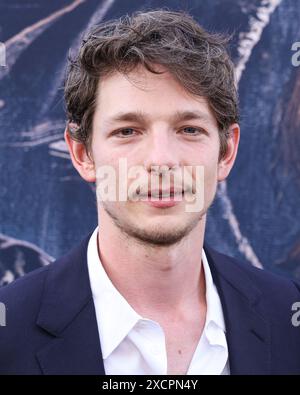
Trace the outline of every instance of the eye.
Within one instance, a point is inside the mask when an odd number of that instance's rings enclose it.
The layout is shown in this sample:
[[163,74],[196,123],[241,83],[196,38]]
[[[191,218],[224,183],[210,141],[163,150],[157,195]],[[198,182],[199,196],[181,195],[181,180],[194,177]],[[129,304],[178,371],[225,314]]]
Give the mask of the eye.
[[203,134],[203,133],[206,134],[205,130],[201,128],[196,127],[192,127],[188,126],[181,129],[182,130],[183,130],[186,135],[195,136]]
[[135,129],[131,128],[124,128],[119,130],[118,130],[114,132],[113,131],[113,135],[117,135],[116,136],[121,138],[132,137],[130,136],[134,135]]

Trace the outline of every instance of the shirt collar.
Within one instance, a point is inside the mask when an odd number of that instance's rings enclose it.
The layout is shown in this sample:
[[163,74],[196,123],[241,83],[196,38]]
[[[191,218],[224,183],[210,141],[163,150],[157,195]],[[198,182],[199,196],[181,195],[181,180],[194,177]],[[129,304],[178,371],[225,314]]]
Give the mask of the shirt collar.
[[[107,358],[129,333],[139,320],[147,320],[136,312],[112,283],[101,262],[98,252],[98,242],[97,238],[98,232],[98,226],[94,231],[89,241],[87,252],[87,259],[90,283],[95,307],[103,360]],[[202,249],[202,259],[205,277],[206,287],[206,294],[207,308],[206,321],[204,329],[212,334],[211,325],[215,324],[217,330],[221,328],[225,333],[225,327],[222,309],[217,290],[213,282],[212,276],[204,249]],[[211,343],[218,342],[217,337],[208,336]]]
[[202,247],[202,262],[204,270],[205,277],[206,291],[206,299],[207,307],[206,318],[206,322],[205,326],[210,325],[208,324],[213,323],[218,327],[224,332],[226,332],[225,324],[224,319],[222,307],[219,295],[216,287],[213,281],[212,275],[204,249]]

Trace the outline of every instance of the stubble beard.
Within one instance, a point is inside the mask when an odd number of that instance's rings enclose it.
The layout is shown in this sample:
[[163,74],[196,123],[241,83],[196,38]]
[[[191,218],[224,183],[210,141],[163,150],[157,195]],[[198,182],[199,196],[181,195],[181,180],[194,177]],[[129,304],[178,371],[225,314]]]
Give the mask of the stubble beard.
[[179,225],[175,228],[164,229],[159,225],[155,226],[150,229],[137,225],[131,221],[124,220],[121,216],[117,215],[118,209],[105,202],[101,202],[101,205],[107,214],[122,233],[126,238],[148,247],[168,247],[177,244],[182,240],[189,235],[192,230],[196,227],[206,213],[207,209],[197,213],[193,213],[192,219],[182,226]]

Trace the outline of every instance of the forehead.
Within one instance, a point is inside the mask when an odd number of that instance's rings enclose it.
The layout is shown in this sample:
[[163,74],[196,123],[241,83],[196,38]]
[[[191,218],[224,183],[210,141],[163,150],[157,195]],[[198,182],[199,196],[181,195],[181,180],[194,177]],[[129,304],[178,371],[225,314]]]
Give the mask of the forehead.
[[201,113],[206,120],[215,124],[216,120],[205,97],[197,96],[190,93],[177,81],[169,71],[161,66],[155,68],[164,73],[160,74],[151,73],[141,65],[126,75],[119,72],[115,72],[101,80],[98,85],[96,101],[96,112],[95,117],[101,117],[102,121],[106,121],[115,118],[119,113],[138,112],[151,115],[156,119],[170,115],[174,118],[174,114],[185,112],[196,112]]

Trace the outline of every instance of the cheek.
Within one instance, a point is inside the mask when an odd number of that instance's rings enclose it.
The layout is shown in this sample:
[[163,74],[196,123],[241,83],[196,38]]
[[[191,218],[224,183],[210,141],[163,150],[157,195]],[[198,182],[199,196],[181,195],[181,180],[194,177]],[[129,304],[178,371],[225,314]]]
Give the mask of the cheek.
[[205,188],[207,191],[207,193],[210,193],[215,190],[217,182],[217,166],[213,167],[215,168],[205,168],[205,177],[204,175],[205,183]]
[[211,201],[215,194],[217,185],[218,175],[218,155],[215,155],[212,159],[204,164],[203,163],[204,169],[204,192],[205,200],[206,202]]
[[96,143],[96,141],[92,148],[93,156],[96,167],[106,166],[110,166],[114,168],[114,169],[118,169],[118,159],[111,150],[105,148],[105,145],[100,142]]

